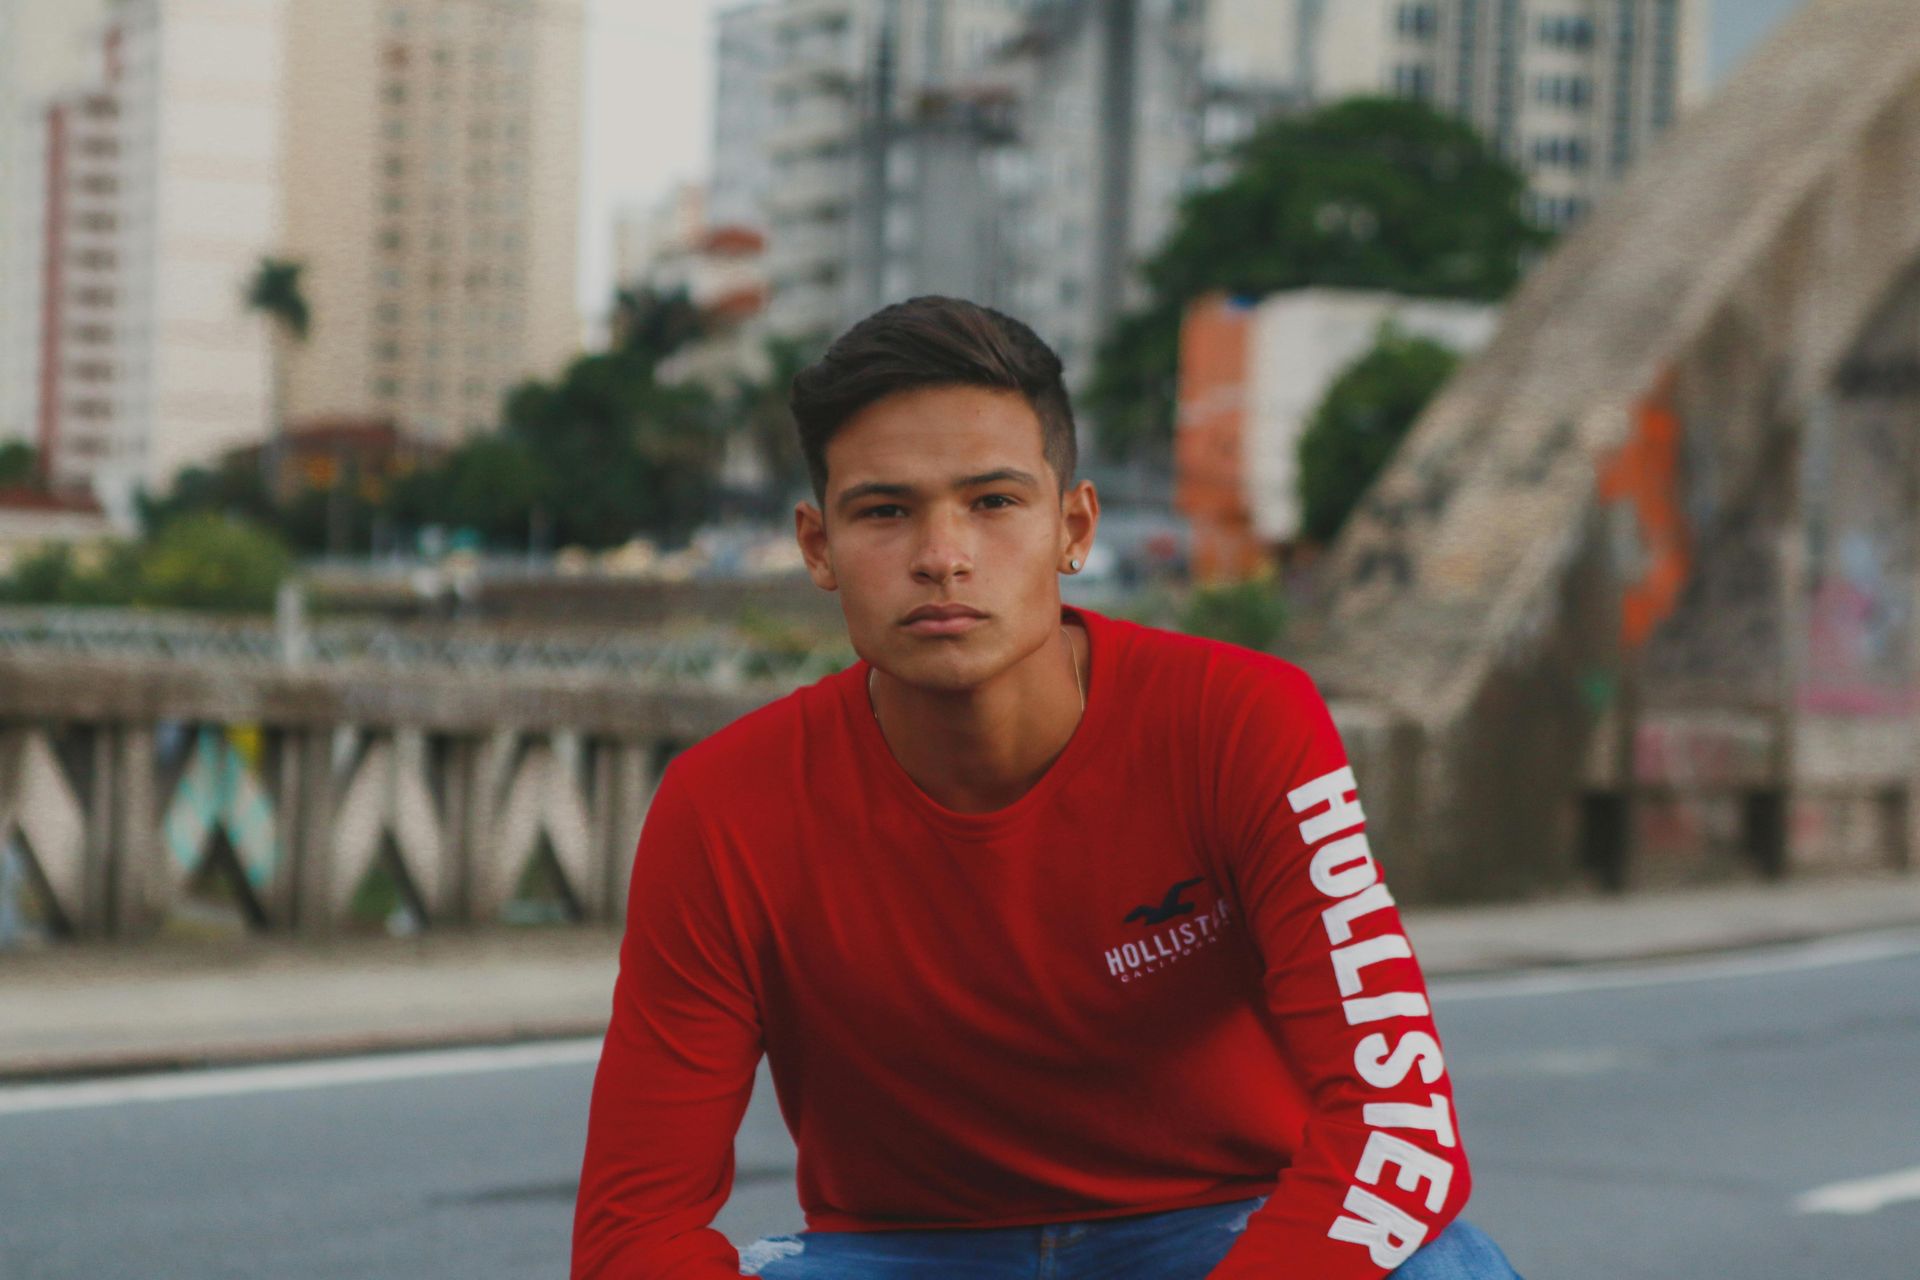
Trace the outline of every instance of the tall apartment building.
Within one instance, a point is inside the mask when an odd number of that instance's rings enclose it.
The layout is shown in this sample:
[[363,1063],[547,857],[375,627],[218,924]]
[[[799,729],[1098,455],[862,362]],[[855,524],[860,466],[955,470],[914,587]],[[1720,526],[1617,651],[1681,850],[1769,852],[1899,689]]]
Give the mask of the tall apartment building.
[[[30,140],[43,180],[25,203],[33,236],[34,288],[3,312],[17,320],[7,353],[34,373],[31,417],[60,483],[92,487],[124,518],[134,485],[162,492],[180,470],[267,435],[280,402],[284,419],[389,419],[437,444],[497,426],[501,395],[523,377],[551,374],[579,345],[574,304],[583,0],[116,0],[93,45],[98,68],[90,83],[42,102]],[[268,321],[246,310],[244,292],[263,255],[298,261],[313,320],[309,337],[276,363]]]
[[46,191],[49,169],[47,110],[54,97],[99,82],[101,71],[101,32],[108,0],[0,0],[0,441],[33,438],[38,417],[36,336],[41,319],[44,274]]
[[33,373],[33,432],[40,481],[56,492],[91,491],[103,476],[124,481],[139,470],[141,442],[116,410],[125,375],[121,289],[124,285],[121,233],[126,221],[119,183],[121,145],[120,98],[106,82],[51,98],[44,105],[42,147],[47,176],[39,188],[39,304],[30,316],[39,326],[38,358]]
[[[776,124],[758,152],[739,124],[716,128],[716,171],[741,189],[763,181],[771,233],[772,321],[782,330],[829,333],[883,303],[921,292],[958,292],[1021,315],[1062,354],[1071,385],[1082,386],[1111,322],[1142,299],[1136,268],[1170,231],[1182,193],[1226,176],[1225,150],[1272,114],[1359,93],[1402,94],[1460,113],[1528,175],[1532,216],[1552,226],[1578,220],[1597,193],[1705,90],[1706,0],[1032,0],[975,6],[920,0],[773,0],[732,14],[720,41],[723,84],[765,84]],[[960,51],[928,37],[970,13],[976,44]],[[769,30],[773,73],[753,82],[750,70],[769,54],[748,37]],[[770,166],[750,181],[748,156],[761,154]]]
[[[1271,0],[776,0],[721,15],[715,160],[716,205],[747,207],[723,192],[760,188],[770,239],[773,328],[825,335],[888,301],[923,292],[954,292],[1018,313],[1059,349],[1073,382],[1083,379],[1107,324],[1139,296],[1131,268],[1168,231],[1180,194],[1198,180],[1208,122],[1236,138],[1259,116],[1301,93],[1305,18],[1289,10],[1283,33]],[[776,125],[757,139],[745,128],[759,84]]]
[[271,345],[261,320],[244,309],[245,289],[262,252],[272,252],[283,216],[282,93],[284,0],[121,0],[107,39],[112,92],[119,105],[118,250],[111,322],[114,331],[114,426],[135,464],[130,474],[108,469],[95,480],[111,506],[123,505],[131,482],[162,492],[184,465],[205,465],[227,450],[259,439],[271,420]]
[[713,170],[708,187],[707,217],[714,226],[735,226],[764,231],[767,224],[765,202],[771,187],[771,157],[763,144],[778,123],[769,84],[777,53],[776,39],[781,13],[779,5],[750,0],[716,14],[715,71],[712,150]]
[[1013,284],[1005,301],[1060,353],[1071,386],[1084,381],[1100,339],[1116,316],[1141,299],[1133,269],[1167,234],[1180,195],[1191,184],[1200,135],[1200,41],[1205,29],[1205,10],[1187,0],[1044,0],[1032,8],[1018,39],[1001,48],[996,66],[1016,98],[1017,148],[1003,162],[997,191],[1007,225]]
[[161,489],[178,468],[259,436],[267,422],[266,344],[241,307],[245,275],[276,229],[278,0],[117,0],[87,35],[87,63],[57,70],[67,83],[29,105],[32,179],[14,186],[12,305],[7,347],[11,366],[31,371],[26,397],[43,480],[59,491],[90,490],[123,528],[132,522],[134,488]]
[[293,350],[287,394],[290,416],[341,415],[395,419],[432,443],[449,443],[496,426],[502,393],[527,376],[551,376],[580,345],[575,296],[585,0],[289,0],[285,136],[285,223],[278,254],[305,263],[303,282],[313,313],[313,334]]
[[1295,0],[1299,6],[1312,50],[1308,95],[1323,101],[1355,93],[1381,92],[1428,101],[1467,120],[1528,176],[1532,215],[1545,225],[1566,226],[1583,216],[1597,195],[1708,89],[1708,4],[1703,0]]
[[[1015,28],[1028,0],[769,0],[764,18],[771,24],[772,64],[763,81],[775,123],[763,141],[767,159],[765,209],[773,296],[768,321],[776,332],[828,336],[848,320],[862,289],[854,274],[855,237],[876,235],[872,194],[886,187],[890,140],[897,124],[911,117],[925,96],[966,79]],[[750,73],[740,43],[731,54],[723,41],[719,82]],[[745,167],[723,159],[715,167],[721,172]]]

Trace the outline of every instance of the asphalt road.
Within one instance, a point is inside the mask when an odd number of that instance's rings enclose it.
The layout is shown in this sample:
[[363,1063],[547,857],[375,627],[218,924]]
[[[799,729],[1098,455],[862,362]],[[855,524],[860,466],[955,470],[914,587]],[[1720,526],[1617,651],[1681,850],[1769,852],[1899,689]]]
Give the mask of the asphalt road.
[[[1437,984],[1436,1001],[1477,1181],[1468,1216],[1498,1238],[1528,1280],[1913,1280],[1920,1271],[1920,938],[1910,933],[1652,970],[1575,972]],[[563,1275],[595,1043],[572,1042],[0,1090],[0,1277],[17,1280],[401,1277],[482,1280]],[[737,1191],[717,1225],[738,1243],[801,1226],[790,1178],[792,1152],[764,1079],[739,1142]]]

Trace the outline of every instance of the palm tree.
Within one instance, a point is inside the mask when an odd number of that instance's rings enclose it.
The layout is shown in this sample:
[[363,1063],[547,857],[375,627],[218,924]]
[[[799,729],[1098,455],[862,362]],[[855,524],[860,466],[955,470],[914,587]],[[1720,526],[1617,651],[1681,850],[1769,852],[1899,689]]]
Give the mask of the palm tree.
[[818,356],[814,345],[785,337],[768,337],[763,344],[763,361],[754,376],[736,376],[732,395],[734,419],[746,432],[761,463],[766,480],[766,497],[777,514],[781,503],[807,481],[807,472],[788,402],[793,376]]
[[311,313],[299,281],[303,263],[263,255],[245,293],[246,310],[263,315],[272,326],[272,398],[268,448],[262,449],[262,466],[266,488],[275,501],[281,500],[281,477],[285,438],[285,414],[288,350],[291,343],[304,342],[310,329]]

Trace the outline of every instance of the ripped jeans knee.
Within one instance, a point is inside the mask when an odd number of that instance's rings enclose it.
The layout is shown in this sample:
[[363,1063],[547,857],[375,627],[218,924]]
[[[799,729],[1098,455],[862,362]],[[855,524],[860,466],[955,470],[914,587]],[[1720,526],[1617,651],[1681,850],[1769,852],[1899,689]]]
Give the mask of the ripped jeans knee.
[[784,1280],[784,1273],[793,1268],[780,1268],[777,1264],[802,1257],[805,1250],[805,1242],[799,1235],[776,1235],[759,1239],[739,1249],[740,1275],[745,1276],[764,1276],[769,1280]]

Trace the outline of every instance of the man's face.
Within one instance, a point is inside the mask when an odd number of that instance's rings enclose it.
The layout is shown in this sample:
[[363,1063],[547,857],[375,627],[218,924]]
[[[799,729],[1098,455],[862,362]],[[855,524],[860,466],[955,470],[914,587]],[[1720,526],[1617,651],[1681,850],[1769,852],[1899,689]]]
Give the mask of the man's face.
[[[815,584],[838,592],[855,652],[888,674],[922,688],[959,691],[981,685],[1056,638],[1060,607],[1058,574],[1090,549],[1099,509],[1091,483],[1083,480],[1062,499],[1055,474],[1044,459],[1040,420],[1019,393],[974,387],[940,387],[896,393],[870,405],[841,427],[825,448],[828,476],[824,511],[803,501],[796,510],[796,532]],[[921,605],[968,605],[985,616],[938,623],[907,620]]]

